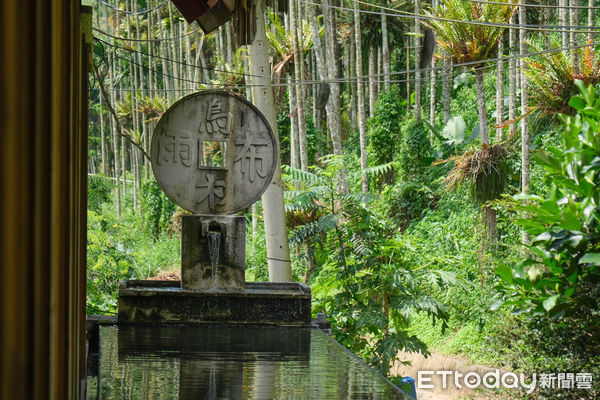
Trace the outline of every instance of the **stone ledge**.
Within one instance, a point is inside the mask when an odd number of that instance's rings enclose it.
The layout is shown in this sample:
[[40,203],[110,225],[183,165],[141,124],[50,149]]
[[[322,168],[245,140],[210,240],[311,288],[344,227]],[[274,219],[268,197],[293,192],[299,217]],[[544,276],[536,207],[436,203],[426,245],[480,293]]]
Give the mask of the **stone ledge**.
[[[266,291],[289,290],[298,291],[304,294],[311,295],[311,288],[306,284],[299,282],[245,282],[245,291]],[[181,281],[168,281],[146,280],[121,280],[119,283],[119,290],[129,289],[136,290],[147,288],[181,288]],[[186,292],[206,293],[219,292],[217,291],[198,291],[188,290]],[[237,291],[229,291],[232,293]]]
[[119,324],[137,323],[185,323],[194,324],[215,323],[264,325],[311,326],[311,296],[310,289],[306,284],[290,282],[248,282],[244,291],[198,291],[182,289],[177,281],[164,282],[156,281],[121,281],[119,292]]

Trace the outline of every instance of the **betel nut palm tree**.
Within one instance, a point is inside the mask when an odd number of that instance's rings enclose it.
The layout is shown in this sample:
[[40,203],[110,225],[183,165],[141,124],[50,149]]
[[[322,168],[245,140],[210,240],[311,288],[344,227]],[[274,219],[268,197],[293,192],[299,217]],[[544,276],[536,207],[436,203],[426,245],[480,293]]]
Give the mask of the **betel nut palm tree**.
[[513,4],[486,2],[474,2],[466,0],[444,0],[439,8],[425,13],[430,18],[422,23],[435,32],[436,40],[442,50],[442,56],[450,59],[456,63],[469,65],[473,68],[476,80],[477,102],[482,148],[468,151],[462,155],[453,157],[456,166],[446,179],[450,188],[467,179],[471,183],[473,200],[484,205],[483,210],[490,241],[495,243],[497,239],[496,211],[484,203],[496,198],[503,190],[506,177],[506,167],[505,158],[507,154],[503,144],[489,145],[488,122],[485,104],[484,73],[485,64],[495,56],[505,28],[504,24],[508,23],[516,8]]
[[425,14],[430,18],[422,23],[435,32],[436,40],[440,47],[446,50],[443,56],[449,58],[456,63],[467,63],[473,67],[475,73],[477,92],[479,124],[480,122],[481,141],[485,144],[489,144],[488,124],[485,106],[485,99],[483,75],[486,62],[495,57],[498,45],[502,38],[505,27],[497,25],[508,23],[511,16],[517,8],[512,5],[482,2],[476,3],[466,0],[444,0],[441,6]]

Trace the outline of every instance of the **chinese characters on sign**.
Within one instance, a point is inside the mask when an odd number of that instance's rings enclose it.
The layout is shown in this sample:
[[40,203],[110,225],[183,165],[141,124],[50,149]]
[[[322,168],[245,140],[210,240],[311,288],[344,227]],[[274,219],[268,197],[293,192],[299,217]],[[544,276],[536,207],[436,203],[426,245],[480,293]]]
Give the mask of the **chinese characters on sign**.
[[566,389],[581,389],[590,390],[592,383],[592,373],[542,373],[539,377],[539,388]]
[[249,103],[243,99],[225,92],[210,91],[197,93],[181,99],[166,112],[158,123],[153,135],[151,153],[153,171],[160,186],[172,200],[183,208],[196,213],[219,214],[233,213],[248,207],[258,199],[270,183],[277,162],[276,143],[272,132],[264,117]]

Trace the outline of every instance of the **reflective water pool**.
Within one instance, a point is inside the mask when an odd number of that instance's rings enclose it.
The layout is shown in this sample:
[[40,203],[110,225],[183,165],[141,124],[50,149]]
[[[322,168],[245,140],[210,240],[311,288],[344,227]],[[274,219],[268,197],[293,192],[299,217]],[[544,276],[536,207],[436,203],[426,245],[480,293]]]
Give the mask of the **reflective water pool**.
[[100,328],[100,350],[97,367],[88,370],[88,399],[324,399],[410,399],[403,392],[350,353],[319,329],[262,327],[191,327],[187,326],[125,327],[108,326]]

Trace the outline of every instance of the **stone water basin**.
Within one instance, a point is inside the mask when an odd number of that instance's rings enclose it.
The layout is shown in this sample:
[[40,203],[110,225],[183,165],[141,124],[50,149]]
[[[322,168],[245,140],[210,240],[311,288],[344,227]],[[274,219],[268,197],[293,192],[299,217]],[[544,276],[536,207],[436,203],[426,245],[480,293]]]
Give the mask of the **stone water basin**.
[[88,368],[87,399],[321,399],[411,399],[405,393],[341,346],[321,330],[302,327],[185,325],[127,326],[101,326],[99,337],[99,352],[97,365]]

